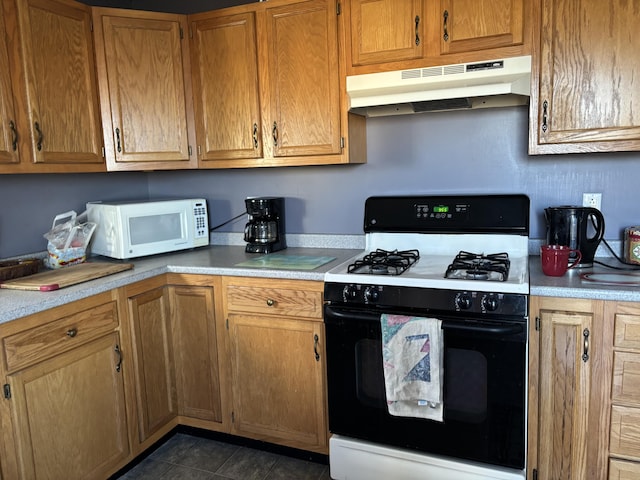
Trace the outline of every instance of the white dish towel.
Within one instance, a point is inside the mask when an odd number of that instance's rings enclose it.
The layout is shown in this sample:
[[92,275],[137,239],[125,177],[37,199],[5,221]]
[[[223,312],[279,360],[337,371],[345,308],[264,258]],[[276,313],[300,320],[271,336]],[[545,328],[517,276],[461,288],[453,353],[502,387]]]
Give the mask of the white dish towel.
[[391,415],[424,418],[443,422],[443,336],[440,319],[382,314],[381,318],[385,387],[389,412]]

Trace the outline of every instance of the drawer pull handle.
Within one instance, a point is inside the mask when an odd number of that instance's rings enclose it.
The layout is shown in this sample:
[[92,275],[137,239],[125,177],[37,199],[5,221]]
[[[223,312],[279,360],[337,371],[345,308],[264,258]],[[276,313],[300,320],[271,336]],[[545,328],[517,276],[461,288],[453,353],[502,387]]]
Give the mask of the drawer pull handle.
[[72,338],[76,337],[78,332],[76,328],[70,328],[66,333],[67,336],[71,338]]
[[11,147],[13,151],[17,151],[18,138],[19,140],[18,135],[14,121],[10,121],[9,124],[9,128],[12,133],[12,138]]
[[449,13],[446,9],[443,14],[443,39],[445,42],[449,40],[448,27],[448,21]]
[[582,358],[583,362],[587,362],[589,358],[589,336],[590,334],[589,329],[584,329],[583,334],[584,341],[583,348],[583,353]]
[[116,344],[114,348],[114,352],[118,355],[118,361],[115,368],[116,372],[120,372],[121,371],[122,359],[122,354],[118,344]]
[[276,303],[276,301],[272,299],[267,299],[266,304],[268,305],[266,306],[273,307]]
[[320,356],[318,350],[319,336],[316,334],[314,334],[314,349],[315,359],[316,361],[320,361]]
[[43,134],[40,128],[39,122],[35,122],[34,124],[34,128],[37,134],[37,142],[36,146],[38,151],[41,151],[44,138]]

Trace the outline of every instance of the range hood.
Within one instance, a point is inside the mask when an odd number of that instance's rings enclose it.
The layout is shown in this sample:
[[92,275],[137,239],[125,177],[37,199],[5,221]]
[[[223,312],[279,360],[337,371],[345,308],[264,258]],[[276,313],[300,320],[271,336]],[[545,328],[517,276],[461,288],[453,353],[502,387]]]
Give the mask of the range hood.
[[516,57],[478,62],[348,76],[346,86],[350,104],[350,111],[370,117],[407,114],[459,109],[484,108],[527,104],[530,96],[531,56]]

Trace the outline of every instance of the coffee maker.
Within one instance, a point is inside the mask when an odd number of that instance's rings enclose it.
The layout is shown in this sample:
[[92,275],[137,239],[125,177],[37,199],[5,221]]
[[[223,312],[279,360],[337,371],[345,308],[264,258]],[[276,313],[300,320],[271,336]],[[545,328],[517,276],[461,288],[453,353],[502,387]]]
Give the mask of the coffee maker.
[[270,253],[286,248],[286,244],[284,230],[285,219],[284,214],[284,198],[280,197],[253,197],[245,199],[246,209],[249,219],[244,230],[244,239],[247,243],[245,251],[251,253]]

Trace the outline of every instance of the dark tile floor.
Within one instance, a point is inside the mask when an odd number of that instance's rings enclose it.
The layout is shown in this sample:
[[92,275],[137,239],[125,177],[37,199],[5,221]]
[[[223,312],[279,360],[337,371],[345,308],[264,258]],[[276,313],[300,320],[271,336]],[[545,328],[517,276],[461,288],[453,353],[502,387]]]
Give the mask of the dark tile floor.
[[330,480],[328,465],[268,451],[178,432],[170,437],[139,463],[123,474],[116,476],[111,480],[277,480]]

